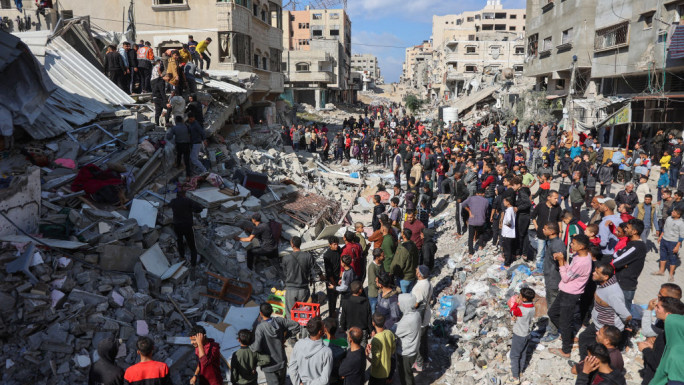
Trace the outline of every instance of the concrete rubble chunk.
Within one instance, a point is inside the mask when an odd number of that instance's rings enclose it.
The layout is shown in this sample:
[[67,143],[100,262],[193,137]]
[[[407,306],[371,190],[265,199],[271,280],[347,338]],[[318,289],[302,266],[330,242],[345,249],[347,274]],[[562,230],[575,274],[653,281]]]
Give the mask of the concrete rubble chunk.
[[77,302],[81,301],[86,304],[93,305],[97,305],[103,302],[107,302],[107,297],[96,294],[78,289],[73,289],[68,296],[68,301],[73,302]]

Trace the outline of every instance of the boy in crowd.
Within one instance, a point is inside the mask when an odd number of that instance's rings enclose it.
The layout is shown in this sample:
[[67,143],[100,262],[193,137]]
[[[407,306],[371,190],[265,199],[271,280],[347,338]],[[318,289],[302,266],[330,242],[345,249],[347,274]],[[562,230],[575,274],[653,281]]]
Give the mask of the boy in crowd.
[[238,340],[240,344],[240,349],[235,352],[232,357],[230,371],[232,384],[247,385],[256,385],[258,376],[257,371],[257,366],[262,366],[267,365],[270,361],[270,356],[255,352],[248,348],[253,341],[253,333],[249,330],[243,329],[238,332]]
[[531,288],[523,287],[521,289],[516,302],[511,308],[511,312],[514,322],[510,356],[512,377],[509,383],[516,384],[520,384],[520,374],[526,369],[527,356],[527,352],[530,336],[530,328],[533,322],[535,311],[533,302],[536,294]]

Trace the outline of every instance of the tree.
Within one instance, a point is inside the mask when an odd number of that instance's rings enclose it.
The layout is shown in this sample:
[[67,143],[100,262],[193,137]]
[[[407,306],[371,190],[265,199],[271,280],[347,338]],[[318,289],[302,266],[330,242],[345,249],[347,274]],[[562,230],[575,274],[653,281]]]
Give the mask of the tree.
[[412,114],[419,110],[421,107],[425,102],[424,100],[418,98],[415,94],[409,94],[405,96],[404,100],[406,107],[410,110]]

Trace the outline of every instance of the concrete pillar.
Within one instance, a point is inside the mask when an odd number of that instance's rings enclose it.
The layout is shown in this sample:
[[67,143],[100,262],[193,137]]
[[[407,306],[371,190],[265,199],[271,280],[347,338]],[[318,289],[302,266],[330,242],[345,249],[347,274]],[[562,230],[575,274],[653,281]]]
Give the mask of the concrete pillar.
[[321,94],[322,90],[320,89],[315,89],[315,108],[318,109],[322,108],[324,106],[321,106]]

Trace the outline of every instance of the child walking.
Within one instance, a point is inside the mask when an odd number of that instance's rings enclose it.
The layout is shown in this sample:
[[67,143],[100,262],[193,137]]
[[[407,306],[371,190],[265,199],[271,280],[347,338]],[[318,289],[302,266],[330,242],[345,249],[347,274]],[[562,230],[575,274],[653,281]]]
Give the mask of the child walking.
[[501,232],[502,246],[504,257],[504,262],[503,266],[505,269],[509,269],[514,260],[513,251],[513,245],[516,238],[515,227],[516,229],[515,217],[515,213],[513,206],[512,198],[507,196],[503,200],[503,204],[505,209],[502,221]]
[[530,287],[522,287],[516,301],[511,308],[511,312],[514,322],[510,356],[512,377],[508,382],[510,384],[520,384],[520,374],[526,369],[527,353],[530,337],[530,328],[533,322],[535,311],[533,302],[536,294]]

